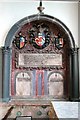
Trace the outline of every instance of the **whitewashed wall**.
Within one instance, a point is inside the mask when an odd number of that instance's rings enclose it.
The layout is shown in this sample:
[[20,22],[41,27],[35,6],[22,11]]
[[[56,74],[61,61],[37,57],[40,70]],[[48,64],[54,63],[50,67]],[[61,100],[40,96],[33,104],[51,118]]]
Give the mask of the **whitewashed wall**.
[[[0,0],[0,46],[3,46],[4,44],[5,39],[7,34],[10,29],[16,22],[25,17],[30,15],[38,13],[37,8],[37,7],[39,4],[39,0],[38,1],[32,0],[29,1],[29,2],[26,0],[20,1],[22,0],[14,0],[14,3],[13,0],[11,0],[11,3],[10,0],[2,0],[2,1]],[[75,40],[77,46],[78,44],[78,2],[71,2],[55,1],[43,1],[43,5],[45,8],[44,13],[51,15],[59,19],[64,23],[67,25],[67,26],[71,31]]]

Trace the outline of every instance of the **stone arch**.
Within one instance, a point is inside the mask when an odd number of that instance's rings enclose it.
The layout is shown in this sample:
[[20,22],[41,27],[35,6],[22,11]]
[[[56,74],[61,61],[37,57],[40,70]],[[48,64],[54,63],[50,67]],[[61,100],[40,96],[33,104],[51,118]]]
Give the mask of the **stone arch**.
[[44,14],[39,15],[37,14],[35,15],[29,16],[22,19],[21,20],[14,24],[8,33],[8,34],[5,41],[5,46],[4,44],[5,48],[9,48],[7,47],[11,48],[14,36],[19,29],[25,24],[33,21],[38,20],[44,19],[51,22],[57,24],[55,25],[60,25],[61,26],[64,31],[65,29],[66,34],[69,36],[69,40],[70,46],[71,48],[75,48],[75,42],[71,32],[70,31],[66,25],[58,19],[54,17]]
[[[9,86],[10,74],[10,64],[11,60],[12,48],[12,43],[16,33],[19,29],[21,29],[22,26],[28,23],[38,20],[45,20],[52,23],[53,24],[54,22],[57,26],[59,25],[64,32],[65,30],[65,32],[68,37],[69,38],[67,42],[69,43],[69,49],[70,65],[70,97],[69,95],[70,99],[78,99],[79,97],[79,73],[78,66],[79,68],[78,61],[78,48],[76,48],[75,43],[75,41],[72,34],[66,25],[58,19],[54,17],[44,14],[37,14],[35,15],[29,16],[22,19],[13,25],[9,32],[8,33],[8,34],[5,40],[5,44],[3,50],[3,56],[4,54],[3,62],[4,66],[3,71],[3,98],[5,99],[9,98],[8,99],[10,98],[9,90],[10,92],[9,88],[10,90]],[[74,92],[73,90],[74,88]]]

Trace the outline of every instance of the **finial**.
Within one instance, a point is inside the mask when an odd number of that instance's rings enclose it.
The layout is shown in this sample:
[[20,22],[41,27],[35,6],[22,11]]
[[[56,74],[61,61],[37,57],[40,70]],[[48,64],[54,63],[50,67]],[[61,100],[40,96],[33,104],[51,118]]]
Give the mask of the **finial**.
[[40,0],[40,4],[38,8],[37,8],[41,14],[42,13],[44,13],[42,11],[46,8],[42,7],[42,0]]

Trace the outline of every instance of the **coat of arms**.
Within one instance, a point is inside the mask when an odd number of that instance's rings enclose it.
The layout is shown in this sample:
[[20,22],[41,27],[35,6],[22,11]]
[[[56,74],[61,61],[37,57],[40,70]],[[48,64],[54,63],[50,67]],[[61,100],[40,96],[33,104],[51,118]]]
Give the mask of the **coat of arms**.
[[13,41],[15,45],[18,49],[22,49],[25,45],[26,41],[25,37],[22,36],[20,32],[18,36],[16,36],[16,37],[14,41]]
[[55,46],[58,50],[59,49],[63,48],[64,44],[63,39],[60,35],[56,36],[55,37]]
[[48,46],[50,42],[50,34],[49,27],[42,23],[41,24],[37,24],[31,28],[29,32],[30,34],[30,43],[33,44],[34,47],[38,49],[42,49]]
[[38,37],[35,38],[35,43],[39,46],[43,46],[43,45],[45,42],[45,34],[43,33],[38,33]]

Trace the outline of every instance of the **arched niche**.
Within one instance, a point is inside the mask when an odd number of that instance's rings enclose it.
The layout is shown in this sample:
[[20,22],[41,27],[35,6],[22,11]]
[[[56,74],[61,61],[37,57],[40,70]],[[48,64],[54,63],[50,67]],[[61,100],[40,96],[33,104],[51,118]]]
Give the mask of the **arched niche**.
[[51,96],[55,96],[56,99],[58,95],[58,97],[63,97],[64,92],[63,94],[64,90],[64,86],[63,88],[64,84],[64,80],[63,82],[64,79],[62,74],[58,72],[55,71],[55,72],[50,73],[48,77],[48,89],[49,93]]
[[29,73],[25,72],[21,71],[23,72],[21,72],[16,75],[15,82],[16,86],[15,84],[16,89],[15,87],[16,90],[15,91],[16,96],[24,96],[31,95],[31,75]]
[[[62,70],[65,76],[65,81],[64,88],[66,88],[66,91],[64,91],[65,95],[68,99],[73,100],[77,100],[79,97],[79,78],[78,59],[78,48],[76,48],[75,43],[73,36],[70,31],[65,24],[58,19],[48,15],[44,14],[38,14],[30,16],[29,16],[22,19],[12,26],[12,27],[8,33],[8,34],[5,40],[5,44],[3,50],[3,62],[4,66],[3,71],[3,98],[6,99],[11,97],[14,96],[14,85],[12,84],[15,84],[15,74],[17,70],[23,70],[28,68],[34,72],[33,68],[34,69],[39,69],[50,71],[50,70],[54,71],[55,69],[58,70]],[[34,59],[32,60],[35,62],[30,62],[26,59],[26,55],[29,59],[32,55],[32,53],[37,53],[35,56],[35,58],[39,57],[39,61],[42,57],[43,58],[42,61],[38,62],[38,60]],[[38,42],[40,35],[45,37],[41,40],[50,41],[46,42],[42,41],[41,43],[39,42]],[[55,54],[55,60],[52,60],[52,62],[49,61],[52,59],[48,60],[46,59],[50,57],[51,53],[53,58],[54,58],[54,52]],[[42,62],[44,58],[42,54],[47,52],[48,56],[45,55],[45,60],[46,61]],[[32,32],[33,37],[30,38],[30,32]],[[34,35],[38,36],[38,38],[34,39]],[[26,62],[19,61],[22,59],[25,60]],[[22,44],[21,42],[20,44],[20,40],[24,41]],[[18,41],[19,39],[19,42],[16,43],[15,39]],[[46,32],[44,32],[45,28],[46,26]],[[10,89],[12,94],[10,96]],[[44,35],[40,34],[41,33],[45,33]],[[31,55],[29,58],[29,53]],[[47,67],[45,67],[46,65],[47,63]],[[42,31],[44,31],[43,32],[39,32]],[[45,34],[48,33],[50,34]],[[35,44],[34,42],[35,39]],[[59,55],[59,60],[58,58]],[[49,67],[50,64],[50,69]],[[48,32],[47,30],[48,28]],[[57,56],[57,60],[56,58]]]

